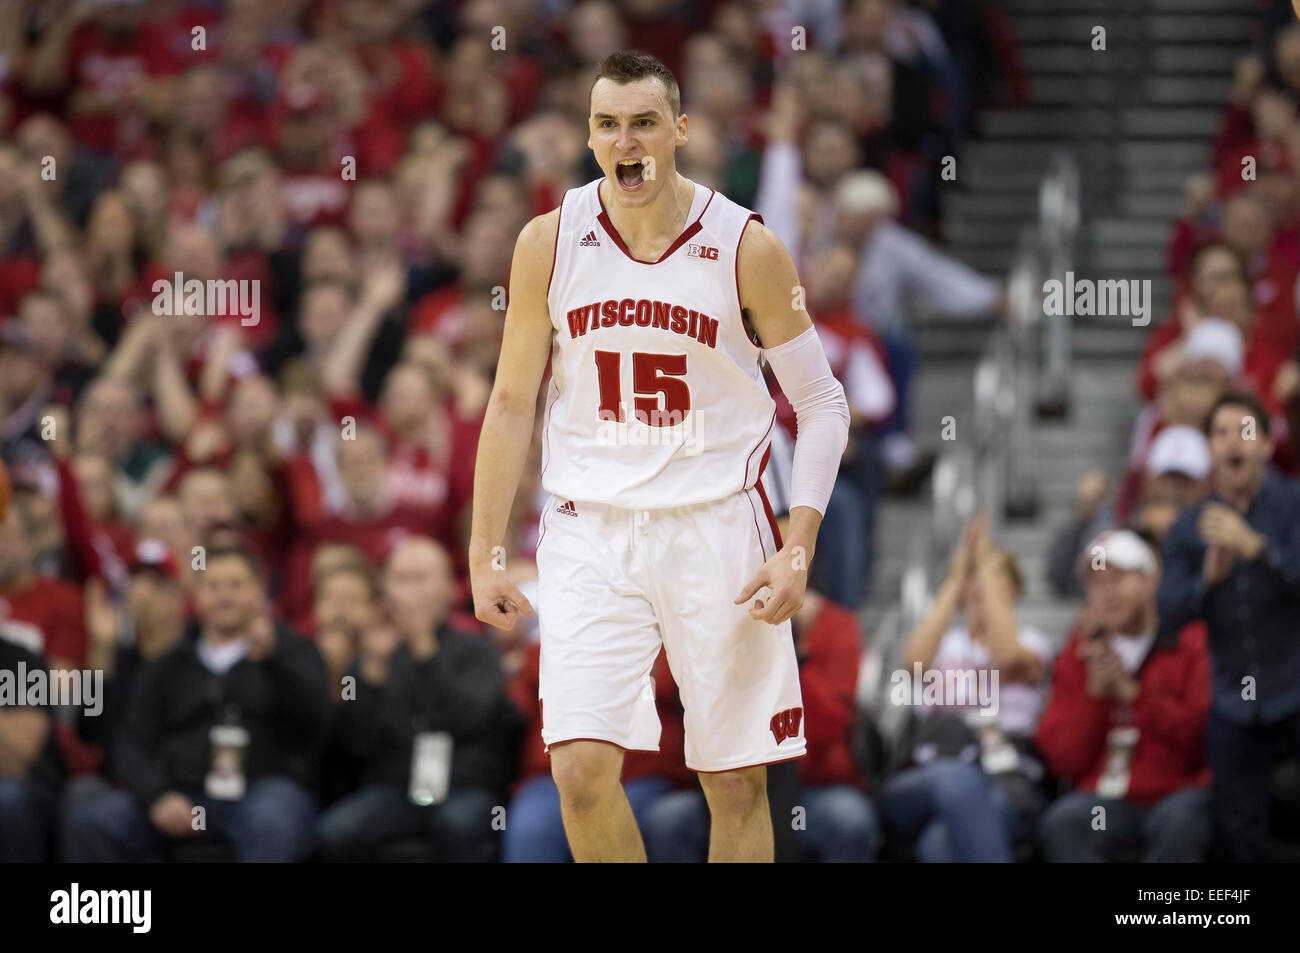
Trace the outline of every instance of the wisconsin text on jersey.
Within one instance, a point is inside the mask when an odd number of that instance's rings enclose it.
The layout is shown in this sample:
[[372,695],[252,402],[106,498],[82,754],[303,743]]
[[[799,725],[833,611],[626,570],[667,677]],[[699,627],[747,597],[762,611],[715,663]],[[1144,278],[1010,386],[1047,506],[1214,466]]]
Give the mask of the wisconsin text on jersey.
[[690,337],[711,348],[716,348],[718,319],[670,302],[641,299],[611,299],[569,310],[567,316],[571,340],[602,327],[633,326],[659,328]]

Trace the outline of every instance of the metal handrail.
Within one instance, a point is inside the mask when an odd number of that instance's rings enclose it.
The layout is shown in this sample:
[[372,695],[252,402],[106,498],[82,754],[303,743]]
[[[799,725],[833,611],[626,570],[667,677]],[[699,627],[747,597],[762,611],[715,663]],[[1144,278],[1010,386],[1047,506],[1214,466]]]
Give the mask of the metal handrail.
[[907,717],[886,703],[892,661],[896,661],[903,643],[924,612],[964,521],[979,507],[989,514],[991,531],[998,533],[1008,512],[1022,511],[1034,501],[1033,418],[1046,388],[1068,384],[1070,351],[1068,318],[1043,315],[1043,274],[1063,277],[1076,261],[1081,218],[1079,163],[1068,153],[1060,152],[1053,156],[1039,190],[1039,222],[1021,236],[1019,249],[1008,275],[1009,320],[992,333],[975,369],[972,426],[966,429],[967,436],[939,455],[933,475],[930,524],[913,536],[908,561],[900,580],[899,596],[864,658],[858,700],[873,715],[886,738],[895,737]]

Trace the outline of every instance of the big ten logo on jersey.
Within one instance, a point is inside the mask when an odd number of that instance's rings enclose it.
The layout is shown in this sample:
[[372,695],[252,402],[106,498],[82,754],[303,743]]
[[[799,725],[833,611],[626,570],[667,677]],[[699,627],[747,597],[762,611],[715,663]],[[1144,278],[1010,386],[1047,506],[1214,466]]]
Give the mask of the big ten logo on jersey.
[[772,717],[770,724],[770,728],[778,744],[789,738],[798,737],[799,730],[803,712],[801,706],[779,712]]
[[715,247],[695,244],[688,244],[687,257],[694,258],[700,258],[710,260],[717,260],[719,256],[719,249]]

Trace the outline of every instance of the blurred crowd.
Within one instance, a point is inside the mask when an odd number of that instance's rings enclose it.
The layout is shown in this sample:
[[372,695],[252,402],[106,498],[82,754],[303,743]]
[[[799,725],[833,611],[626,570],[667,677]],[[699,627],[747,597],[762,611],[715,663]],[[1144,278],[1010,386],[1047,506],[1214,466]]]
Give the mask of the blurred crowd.
[[968,524],[934,600],[906,643],[902,663],[960,680],[993,670],[1001,677],[1000,706],[994,715],[939,692],[911,717],[876,799],[886,831],[911,842],[920,860],[1178,861],[1294,859],[1300,814],[1300,500],[1294,440],[1300,409],[1300,27],[1289,2],[1280,2],[1262,23],[1259,49],[1240,61],[1205,171],[1187,179],[1183,211],[1172,226],[1166,258],[1174,292],[1170,314],[1150,327],[1133,383],[1142,404],[1122,473],[1093,470],[1079,477],[1074,517],[1052,533],[1046,572],[1054,593],[1083,603],[1067,633],[1043,633],[1016,620],[1015,605],[1025,589],[1016,556],[992,543],[982,515]]
[[[820,540],[809,599],[794,620],[810,755],[770,771],[779,847],[791,859],[1111,859],[1129,854],[1200,860],[1211,847],[1209,765],[1227,783],[1243,858],[1268,834],[1265,773],[1300,721],[1279,693],[1300,681],[1284,639],[1299,558],[1291,489],[1265,470],[1291,467],[1288,412],[1297,391],[1295,176],[1289,162],[1300,38],[1285,30],[1258,64],[1243,64],[1209,179],[1194,181],[1169,254],[1180,288],[1173,316],[1153,332],[1138,384],[1147,400],[1129,474],[1085,480],[1078,521],[1059,538],[1052,580],[1088,603],[1067,643],[1015,623],[1020,569],[978,518],[966,531],[935,603],[908,643],[906,664],[945,673],[1001,672],[999,714],[924,703],[894,757],[878,757],[878,733],[854,703],[863,638],[856,616],[871,572],[873,512],[881,492],[915,492],[931,461],[909,438],[908,395],[917,360],[911,329],[918,315],[991,316],[1005,308],[1003,287],[942,253],[943,160],[959,154],[979,111],[1024,101],[1027,90],[1004,14],[994,0],[466,0],[0,0],[0,442],[14,494],[0,527],[0,671],[97,672],[97,705],[0,704],[0,860],[186,858],[213,842],[237,859],[566,860],[568,853],[539,728],[536,628],[484,633],[469,610],[463,558],[477,434],[495,369],[513,241],[524,223],[600,173],[585,147],[590,77],[601,58],[625,45],[658,55],[679,76],[691,129],[681,173],[760,212],[797,258],[811,311],[853,410],[853,435]],[[681,706],[662,656],[656,670],[662,750],[627,754],[623,780],[653,861],[704,859],[708,808],[682,757]],[[540,496],[536,442],[506,538],[506,566],[529,593]],[[773,459],[771,497],[780,500],[794,416],[778,392],[786,459]],[[1110,837],[1089,836],[1096,798],[1111,806]],[[1227,175],[1244,150],[1260,158],[1255,181]],[[1259,706],[1238,704],[1240,674],[1257,674]],[[190,280],[255,292],[189,296]],[[807,811],[807,829],[788,837],[793,804]],[[1228,504],[1214,510],[1197,501],[1213,488]],[[1232,424],[1258,417],[1254,443]]]

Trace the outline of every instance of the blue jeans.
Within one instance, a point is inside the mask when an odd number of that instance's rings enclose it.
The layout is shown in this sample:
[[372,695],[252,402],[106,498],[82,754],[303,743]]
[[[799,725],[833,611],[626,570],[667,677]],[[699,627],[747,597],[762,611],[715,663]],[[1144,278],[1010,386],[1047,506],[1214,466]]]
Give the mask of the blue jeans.
[[[880,824],[871,802],[862,791],[849,784],[832,784],[801,788],[798,798],[805,810],[805,829],[798,832],[805,859],[820,862],[870,862],[874,860],[880,841]],[[651,809],[644,827],[649,858],[652,862],[692,863],[707,861],[710,829],[710,814],[703,791],[696,789],[672,792],[659,799]]]
[[833,489],[817,536],[816,553],[810,568],[810,586],[834,601],[849,608],[857,608],[862,602],[870,568],[871,546],[871,525],[874,515],[874,497],[869,503],[865,501],[858,487],[841,474]]
[[904,770],[888,778],[882,785],[880,803],[882,816],[891,833],[905,839],[915,839],[915,858],[921,862],[1010,862],[1014,859],[1012,850],[1019,823],[1018,813],[1005,793],[975,764],[959,759],[948,758]]
[[494,808],[501,805],[502,797],[486,790],[472,787],[452,790],[439,805],[421,806],[411,802],[406,789],[396,785],[377,784],[365,787],[334,804],[322,815],[318,833],[322,855],[328,861],[356,861],[369,859],[378,848],[397,840],[425,836],[431,839],[437,860],[445,862],[489,862],[496,859],[496,834],[492,825]]
[[910,423],[910,401],[912,381],[918,360],[918,349],[909,331],[902,327],[895,331],[879,332],[889,364],[889,371],[896,391],[896,407],[890,417],[882,426],[879,432],[882,436],[897,433],[907,433]]
[[[199,792],[184,791],[194,805],[205,808],[205,834],[231,842],[239,862],[293,862],[301,859],[308,846],[315,822],[317,808],[314,796],[303,786],[285,777],[269,776],[250,782],[244,797],[237,801],[214,800]],[[65,851],[69,862],[138,862],[159,858],[168,839],[151,824],[146,811],[130,793],[115,789],[91,796],[74,808],[65,826]]]
[[[522,784],[510,801],[501,860],[510,863],[565,863],[572,859],[563,825],[558,790],[551,775],[540,774]],[[647,810],[659,797],[672,789],[674,783],[662,777],[642,777],[624,783],[623,787],[638,825],[645,831]]]
[[30,779],[0,778],[0,863],[43,863],[50,860],[50,844],[56,810],[54,793],[43,783]]
[[[1062,797],[1048,807],[1041,820],[1040,836],[1045,858],[1049,862],[1105,862],[1115,860],[1117,852],[1137,849],[1143,862],[1200,863],[1206,861],[1210,838],[1210,791],[1205,788],[1185,788],[1170,794],[1153,806],[1143,807],[1121,800],[1099,798],[1095,793],[1080,791]],[[1104,824],[1099,824],[1098,807],[1104,808]]]

